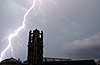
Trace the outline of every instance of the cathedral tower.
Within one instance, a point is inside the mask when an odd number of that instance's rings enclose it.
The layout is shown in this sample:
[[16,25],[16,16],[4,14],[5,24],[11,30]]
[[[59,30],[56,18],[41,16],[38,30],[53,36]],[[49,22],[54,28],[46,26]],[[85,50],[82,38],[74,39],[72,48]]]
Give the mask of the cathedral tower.
[[40,31],[36,29],[36,30],[33,31],[33,33],[30,29],[29,36],[28,48],[28,52],[27,63],[29,65],[42,65],[43,61],[43,31],[40,32]]

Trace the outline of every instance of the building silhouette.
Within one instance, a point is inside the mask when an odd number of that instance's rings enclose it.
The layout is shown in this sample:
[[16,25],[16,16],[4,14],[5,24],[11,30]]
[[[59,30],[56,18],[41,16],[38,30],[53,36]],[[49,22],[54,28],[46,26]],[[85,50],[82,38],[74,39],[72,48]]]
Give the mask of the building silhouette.
[[43,31],[40,32],[39,30],[35,29],[36,30],[32,31],[30,29],[29,34],[28,49],[28,51],[27,60],[23,62],[22,63],[19,59],[17,60],[13,58],[6,59],[0,62],[0,65],[96,65],[95,61],[93,60],[73,60],[69,59],[55,58],[47,58],[43,57]]
[[41,65],[43,62],[43,31],[40,32],[40,31],[36,29],[36,30],[33,31],[33,33],[30,29],[29,36],[28,48],[28,52],[27,63],[29,65]]
[[22,65],[23,64],[19,59],[17,60],[12,57],[7,59],[6,59],[0,62],[0,65]]

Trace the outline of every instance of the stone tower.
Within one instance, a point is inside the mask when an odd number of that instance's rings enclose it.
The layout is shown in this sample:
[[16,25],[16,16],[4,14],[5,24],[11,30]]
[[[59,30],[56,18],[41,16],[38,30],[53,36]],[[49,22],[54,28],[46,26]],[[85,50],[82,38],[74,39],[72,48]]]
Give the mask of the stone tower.
[[33,31],[33,33],[30,29],[29,36],[28,48],[28,52],[27,63],[29,65],[42,65],[43,61],[43,31],[40,32],[40,31],[36,29],[36,30]]

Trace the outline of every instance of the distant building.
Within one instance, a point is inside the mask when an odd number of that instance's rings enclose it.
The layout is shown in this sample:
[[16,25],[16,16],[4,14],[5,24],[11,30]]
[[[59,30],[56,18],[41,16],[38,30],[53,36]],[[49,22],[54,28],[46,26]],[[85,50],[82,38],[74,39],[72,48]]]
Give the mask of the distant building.
[[6,59],[2,61],[1,61],[0,65],[22,65],[22,62],[19,60],[14,59],[13,57]]
[[32,31],[34,32],[30,31],[29,34],[28,49],[28,53],[27,60],[22,63],[20,60],[17,60],[13,58],[6,59],[1,62],[0,65],[95,65],[97,64],[93,61],[95,60],[74,60],[68,59],[54,58],[43,58],[43,31],[40,32],[40,31],[36,29],[37,30]]

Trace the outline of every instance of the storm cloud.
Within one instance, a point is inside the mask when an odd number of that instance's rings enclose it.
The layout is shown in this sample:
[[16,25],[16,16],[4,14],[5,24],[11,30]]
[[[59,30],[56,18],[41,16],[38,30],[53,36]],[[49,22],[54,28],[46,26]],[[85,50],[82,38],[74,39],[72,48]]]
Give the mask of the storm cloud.
[[[41,0],[43,1],[42,4],[43,13],[42,13],[37,9],[38,7],[38,3],[36,7],[36,13],[37,11],[39,12],[38,15],[35,14],[34,10],[33,8],[27,17],[25,29],[20,31],[18,36],[14,37],[12,40],[12,45],[15,59],[16,58],[21,58],[22,60],[26,60],[27,58],[27,50],[28,38],[28,34],[29,30],[33,30],[37,28],[38,29],[43,31],[44,33],[44,57],[48,57],[73,58],[80,58],[78,59],[86,58],[84,59],[90,58],[97,59],[99,56],[99,50],[100,26],[100,0],[53,0],[55,3],[49,0]],[[24,14],[25,14],[32,4],[32,0],[0,0],[0,40],[0,53],[5,49],[8,43],[8,41],[7,37],[14,32],[15,32],[16,29],[21,26]],[[6,57],[4,58],[12,57],[10,49],[5,53]],[[62,47],[63,45],[63,49],[62,51]],[[42,17],[43,16],[45,17]]]
[[76,40],[72,42],[68,43],[66,43],[63,47],[64,54],[67,56],[67,55],[70,56],[74,57],[75,58],[81,58],[85,59],[85,58],[89,59],[98,58],[99,60],[100,54],[100,31],[99,33],[92,36],[88,38],[86,38],[82,40]]

